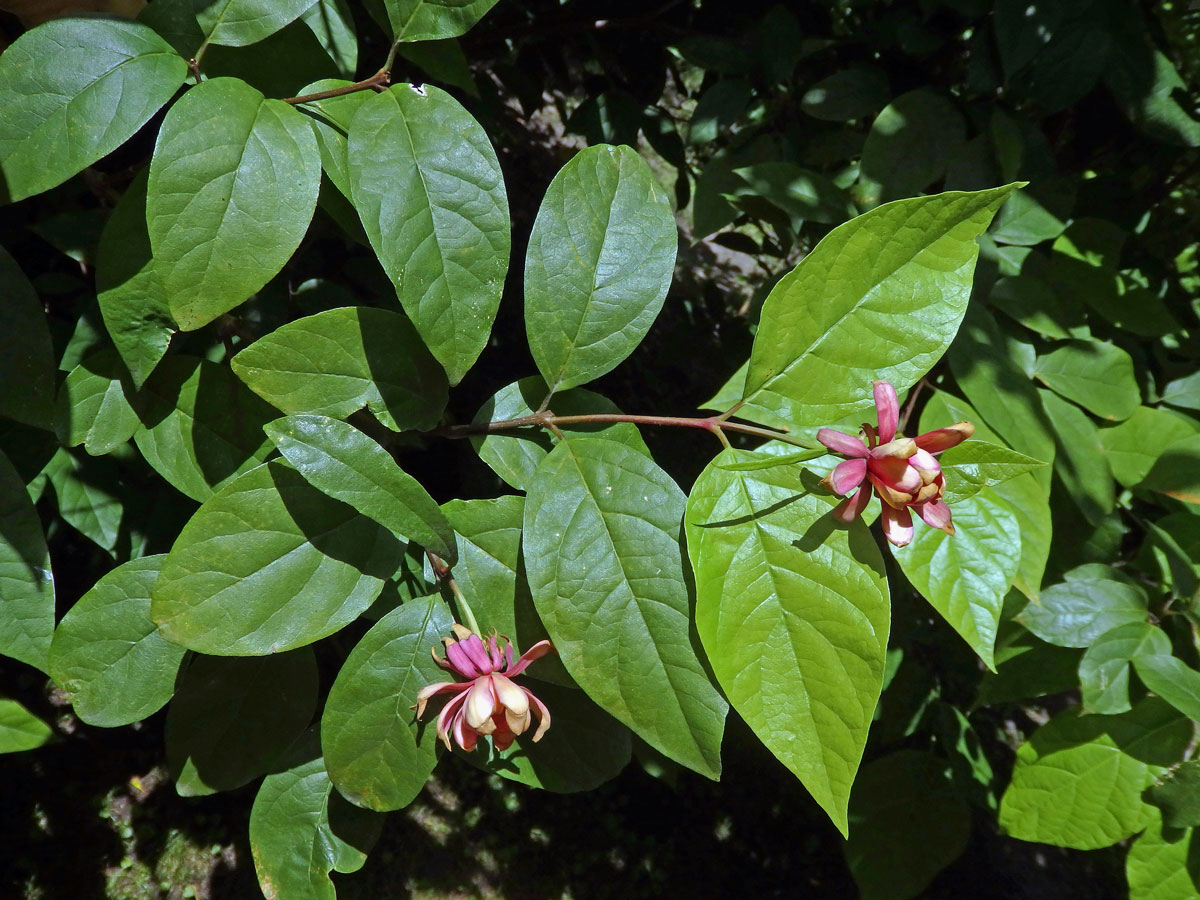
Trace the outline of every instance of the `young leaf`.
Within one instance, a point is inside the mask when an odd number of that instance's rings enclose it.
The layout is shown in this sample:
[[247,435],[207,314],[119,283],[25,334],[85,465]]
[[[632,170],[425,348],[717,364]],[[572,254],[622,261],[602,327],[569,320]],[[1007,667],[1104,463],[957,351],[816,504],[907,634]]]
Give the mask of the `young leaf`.
[[709,680],[690,633],[688,589],[681,555],[679,530],[686,500],[675,484],[654,462],[626,445],[602,438],[580,437],[558,445],[539,465],[526,499],[524,541],[526,567],[535,604],[569,673],[595,702],[665,755],[715,780],[720,773],[720,746],[727,706]]
[[0,415],[36,427],[52,430],[56,374],[55,356],[45,314],[40,300],[23,272],[7,251],[0,247],[0,289],[5,300],[0,305]]
[[146,404],[141,413],[143,427],[134,433],[135,442],[146,461],[176,489],[201,503],[230,481],[265,460],[273,445],[262,434],[263,425],[277,417],[276,411],[243,387],[226,366],[193,357],[172,356],[159,365],[142,392]]
[[446,672],[432,660],[431,652],[451,630],[452,617],[439,597],[412,599],[379,620],[351,651],[332,686],[321,721],[321,742],[331,779],[343,796],[360,807],[382,811],[401,809],[417,796],[435,765],[437,740],[432,722],[416,723],[414,711],[418,692],[423,686],[450,679]]
[[135,387],[140,389],[165,353],[176,327],[170,311],[165,290],[154,266],[146,221],[146,190],[148,170],[143,170],[130,185],[112,213],[100,238],[96,263],[96,282],[99,305],[106,329],[131,375]]
[[390,533],[345,504],[329,498],[308,484],[289,464],[271,461],[239,476],[205,502],[179,534],[152,590],[152,616],[167,639],[199,652],[217,655],[264,655],[302,646],[335,632],[358,616],[378,595],[385,580],[398,569],[405,549]]
[[584,384],[615,368],[643,340],[663,304],[672,279],[678,240],[674,217],[667,196],[644,161],[632,147],[601,145],[581,150],[553,179],[543,200],[530,237],[525,268],[525,314],[528,339],[535,362],[551,392]]
[[166,704],[174,693],[176,677],[186,651],[183,647],[166,642],[150,618],[150,593],[166,555],[155,555],[132,560],[107,573],[68,611],[56,629],[49,657],[49,674],[68,696],[78,717],[91,726],[114,727],[132,723],[148,717]]
[[395,431],[435,427],[446,405],[448,386],[444,374],[403,314],[363,307],[347,307],[330,310],[292,322],[275,330],[236,355],[231,363],[234,373],[256,393],[287,414],[309,413],[344,418],[365,406],[385,426]]
[[174,94],[187,76],[187,63],[150,28],[140,23],[113,18],[69,17],[50,21],[21,35],[0,58],[0,168],[5,184],[0,186],[0,195],[13,202],[52,188],[116,149],[138,131]]
[[979,440],[969,440],[940,454],[939,461],[946,480],[945,502],[953,504],[973,496],[988,487],[1002,483],[1045,465],[1045,463],[999,445]]
[[753,419],[758,414],[810,427],[836,422],[869,404],[872,379],[889,380],[902,392],[928,370],[950,345],[966,310],[978,248],[975,241],[1012,190],[1013,186],[972,193],[953,192],[887,204],[833,229],[799,265],[776,285],[764,304],[748,368],[740,415]]
[[196,16],[206,43],[236,47],[253,44],[278,31],[312,7],[317,0],[216,0],[216,2],[195,2]]
[[957,503],[953,509],[955,535],[917,523],[912,542],[907,547],[893,549],[893,555],[913,585],[957,632],[967,641],[988,667],[994,670],[993,649],[1003,603],[1019,567],[1021,548],[1021,538],[1018,521],[1009,504],[989,489]]
[[169,708],[166,726],[166,750],[168,763],[180,796],[201,796],[239,787],[269,770],[311,722],[318,702],[318,669],[312,649],[304,648],[292,652],[254,658],[195,657],[185,670],[178,691]]
[[369,240],[393,284],[401,304],[428,347],[445,368],[451,384],[457,384],[484,348],[497,310],[509,260],[510,241],[507,197],[498,160],[484,130],[456,100],[437,87],[399,84],[364,101],[351,122],[347,148],[352,196]]
[[162,281],[173,317],[183,331],[197,329],[244,302],[277,274],[301,243],[315,208],[320,180],[320,155],[311,128],[300,113],[282,101],[265,99],[261,93],[238,78],[213,78],[191,89],[167,114],[154,149],[147,189],[147,222],[155,269]]
[[1012,837],[1080,850],[1105,848],[1138,832],[1153,820],[1153,808],[1141,800],[1141,794],[1166,767],[1179,760],[1192,737],[1193,724],[1160,699],[1149,698],[1138,703],[1131,711],[1119,716],[1083,716],[1078,708],[1066,710],[1038,730],[1019,748],[1013,778],[1001,801],[1000,824]]
[[1162,630],[1144,621],[1131,621],[1107,630],[1096,638],[1080,660],[1078,673],[1084,709],[1089,713],[1104,714],[1120,714],[1131,709],[1129,693],[1129,668],[1131,660],[1143,656],[1171,656],[1171,642]]
[[834,527],[830,499],[812,493],[802,467],[778,467],[748,472],[730,471],[728,464],[755,460],[754,454],[726,450],[700,475],[688,499],[686,526],[688,551],[696,577],[696,626],[715,675],[734,707],[770,751],[799,778],[843,834],[848,826],[846,807],[882,684],[889,623],[889,609],[883,561],[865,525],[859,520],[846,529]]
[[1073,341],[1060,346],[1051,353],[1038,357],[1034,372],[1034,377],[1062,396],[1079,404],[1100,418],[1115,421],[1127,419],[1142,402],[1129,353],[1104,341],[1092,340],[1087,341]]
[[54,584],[48,551],[40,520],[21,477],[4,454],[0,452],[0,598],[0,654],[13,658],[45,671],[54,628],[55,610]]
[[387,528],[399,537],[415,541],[452,564],[456,561],[455,534],[436,503],[415,479],[403,471],[380,445],[351,425],[325,416],[297,415],[271,422],[263,429],[282,454],[308,482],[329,496],[349,505]]
[[1087,564],[1065,572],[1063,583],[1042,590],[1039,602],[1028,605],[1019,617],[1023,624],[1042,639],[1059,646],[1072,647],[1088,647],[1102,634],[1119,625],[1146,621],[1148,600],[1143,589],[1116,570],[1101,564]]
[[51,727],[31,713],[15,700],[0,698],[0,754],[25,751],[44,745],[54,736]]
[[498,0],[383,0],[392,29],[395,40],[409,42],[434,40],[456,37],[468,31]]

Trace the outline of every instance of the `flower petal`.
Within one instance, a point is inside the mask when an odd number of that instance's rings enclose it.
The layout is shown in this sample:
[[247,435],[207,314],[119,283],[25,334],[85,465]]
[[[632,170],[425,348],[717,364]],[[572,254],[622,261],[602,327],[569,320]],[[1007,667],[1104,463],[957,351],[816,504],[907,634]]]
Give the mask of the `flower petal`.
[[550,640],[542,640],[535,644],[519,657],[515,664],[511,664],[511,655],[509,668],[504,673],[509,677],[516,676],[525,670],[531,662],[545,655],[554,649]]
[[488,655],[482,639],[477,634],[472,634],[460,643],[467,655],[482,674],[490,673],[493,669],[492,662]]
[[847,460],[837,465],[823,481],[835,494],[845,495],[861,484],[866,475],[867,463],[865,459],[857,458]]
[[897,431],[899,411],[898,398],[895,388],[887,381],[875,380],[873,384],[873,395],[878,417],[878,427],[880,441],[885,444],[893,440]]
[[448,749],[450,749],[450,736],[452,731],[456,729],[455,719],[461,718],[461,710],[466,698],[466,693],[460,693],[444,706],[436,721],[436,734],[438,738],[442,739]]
[[461,642],[448,639],[445,642],[447,658],[453,670],[463,677],[473,679],[483,674],[472,661]]
[[934,482],[941,473],[940,463],[933,455],[924,450],[919,449],[908,461],[909,465],[918,471],[924,484],[928,485]]
[[907,438],[899,438],[879,445],[870,451],[871,457],[875,459],[891,458],[898,459],[907,459],[915,455],[919,449],[914,440]]
[[470,752],[474,750],[477,744],[477,732],[465,724],[463,715],[460,715],[455,718],[453,725],[453,732],[455,740],[464,751]]
[[911,542],[914,531],[911,516],[907,508],[895,509],[885,504],[883,507],[881,516],[884,534],[887,540],[895,546],[903,547]]
[[491,717],[496,708],[496,699],[490,681],[488,677],[478,677],[473,683],[466,696],[465,713],[467,724],[476,730]]
[[954,534],[955,530],[951,520],[951,512],[947,504],[940,499],[937,500],[914,505],[915,510],[925,523],[931,527],[938,528],[950,535]]
[[525,692],[508,678],[499,674],[492,674],[490,678],[492,682],[492,687],[500,705],[506,708],[519,716],[525,714],[528,710],[528,702]]
[[869,454],[866,445],[858,438],[830,428],[823,428],[818,431],[817,436],[818,441],[832,451],[846,457],[853,458],[864,458]]
[[462,682],[444,682],[427,685],[418,692],[417,703],[415,707],[417,711],[416,716],[418,720],[423,716],[427,702],[435,695],[441,693],[456,693],[468,687],[470,683]]
[[837,506],[833,512],[833,516],[840,521],[848,524],[863,513],[869,503],[871,495],[870,489],[864,486],[859,488],[857,492]]
[[914,499],[911,494],[893,488],[872,473],[868,472],[868,478],[875,488],[877,494],[884,503],[885,507],[889,506],[895,509],[904,509]]
[[974,432],[974,426],[968,422],[960,422],[949,427],[936,430],[919,435],[914,440],[918,447],[931,453],[938,453],[956,446],[971,437]]
[[526,689],[522,688],[528,696],[531,706],[531,710],[534,715],[539,721],[539,726],[532,738],[532,742],[538,742],[551,725],[551,717],[547,707],[534,695]]

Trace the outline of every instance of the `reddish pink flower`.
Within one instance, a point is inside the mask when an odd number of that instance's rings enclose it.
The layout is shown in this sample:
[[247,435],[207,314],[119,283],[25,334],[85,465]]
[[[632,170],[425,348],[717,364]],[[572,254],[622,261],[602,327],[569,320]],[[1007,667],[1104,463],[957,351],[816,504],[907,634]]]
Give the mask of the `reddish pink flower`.
[[532,739],[536,743],[550,726],[551,718],[546,706],[529,690],[514,683],[511,678],[521,673],[529,664],[552,650],[552,643],[547,640],[538,642],[515,661],[512,645],[507,639],[493,634],[486,645],[479,635],[456,623],[453,627],[456,638],[444,638],[447,659],[442,659],[433,651],[435,661],[467,681],[434,683],[421,689],[417,697],[417,718],[422,717],[429,698],[442,693],[455,695],[444,706],[437,719],[436,733],[449,750],[451,735],[464,751],[475,750],[478,735],[491,735],[497,750],[504,750],[537,719],[539,723]]
[[862,424],[863,439],[828,428],[820,429],[816,437],[825,447],[846,458],[822,482],[838,495],[852,494],[836,508],[833,515],[845,522],[851,521],[863,512],[869,502],[872,488],[882,501],[883,533],[894,546],[903,547],[912,540],[913,528],[910,507],[930,526],[954,535],[950,509],[942,499],[945,486],[944,477],[935,455],[959,444],[973,434],[974,426],[966,421],[909,439],[896,435],[899,413],[898,397],[894,387],[886,381],[875,381],[873,390],[879,425]]

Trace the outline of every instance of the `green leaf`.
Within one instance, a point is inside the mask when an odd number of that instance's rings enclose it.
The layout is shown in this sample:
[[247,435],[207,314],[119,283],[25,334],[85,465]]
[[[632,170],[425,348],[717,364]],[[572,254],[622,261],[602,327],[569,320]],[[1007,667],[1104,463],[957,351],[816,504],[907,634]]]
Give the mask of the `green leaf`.
[[1136,655],[1132,660],[1138,675],[1149,690],[1155,693],[1191,719],[1200,720],[1200,673],[1169,652],[1164,653]]
[[676,485],[653,461],[626,445],[602,438],[580,437],[558,445],[538,466],[526,500],[524,542],[526,568],[535,605],[569,673],[594,701],[663,754],[715,781],[720,771],[720,746],[727,706],[707,676],[690,632],[688,587],[680,547],[680,527],[686,500]]
[[498,0],[383,0],[392,29],[395,41],[425,41],[456,37],[463,34],[476,24]]
[[[573,793],[591,790],[616,777],[632,758],[631,732],[594,703],[584,692],[542,683],[535,688],[535,693],[552,714],[552,726],[536,744],[528,733],[521,735],[506,751],[496,751],[493,745],[482,744],[469,754],[455,748],[455,752],[473,765],[512,781],[558,793]],[[547,658],[543,658],[528,673],[543,665]]]
[[1046,464],[1041,461],[996,444],[978,440],[969,440],[942,453],[938,458],[946,480],[945,502],[952,504],[973,496],[989,486],[1000,484]]
[[1077,708],[1065,710],[1039,729],[1019,748],[1013,778],[1001,802],[1000,823],[1011,837],[1076,849],[1099,849],[1132,836],[1151,822],[1154,808],[1141,801],[1141,792],[1168,766],[1178,760],[1192,738],[1193,724],[1159,699],[1149,698],[1136,705],[1131,712],[1118,716],[1082,716]]
[[65,615],[55,631],[49,657],[49,674],[69,698],[78,717],[91,726],[112,727],[129,724],[148,717],[167,703],[173,694],[177,674],[186,649],[166,641],[150,618],[150,594],[165,556],[155,555],[129,561],[103,576]]
[[598,145],[579,152],[553,179],[541,204],[530,238],[525,267],[525,316],[528,339],[535,363],[552,392],[586,383],[615,368],[642,342],[662,307],[673,275],[678,237],[670,202],[650,169],[633,148]]
[[1200,504],[1200,433],[1171,444],[1163,451],[1139,486],[1158,491],[1181,501],[1193,504]]
[[741,417],[767,416],[767,424],[781,419],[796,425],[823,426],[869,406],[872,379],[889,380],[902,392],[937,362],[955,335],[967,305],[978,247],[975,241],[1014,186],[975,193],[948,193],[887,204],[836,228],[790,273],[780,280],[765,301],[748,368]]
[[732,191],[733,196],[759,197],[782,210],[790,218],[793,229],[798,230],[805,221],[839,225],[858,214],[848,193],[824,176],[786,161],[760,163],[735,169],[734,173],[745,182],[745,187]]
[[1140,405],[1128,418],[1119,425],[1100,429],[1099,434],[1100,445],[1104,456],[1109,462],[1114,477],[1125,487],[1132,487],[1144,479],[1158,458],[1170,445],[1200,432],[1200,424],[1191,418],[1166,410]]
[[236,355],[231,364],[236,375],[256,393],[287,414],[309,413],[344,418],[365,406],[383,424],[394,431],[434,428],[445,409],[448,388],[445,375],[421,342],[411,324],[399,313],[360,307],[349,307],[325,311],[284,325]]
[[373,248],[395,288],[401,304],[431,351],[446,369],[451,384],[458,384],[486,344],[507,273],[510,244],[508,203],[499,162],[484,130],[452,96],[436,87],[399,84],[364,101],[351,122],[347,148],[353,201]]
[[1131,660],[1144,655],[1169,655],[1171,651],[1170,640],[1162,630],[1144,621],[1130,621],[1112,628],[1097,636],[1079,662],[1079,677],[1084,708],[1090,713],[1117,714],[1128,711],[1131,707],[1129,693],[1129,665]]
[[0,452],[0,598],[0,653],[46,671],[55,618],[55,594],[49,554],[40,519],[27,492],[25,482],[4,454]]
[[159,134],[148,175],[147,220],[155,271],[161,279],[174,319],[184,331],[198,329],[245,301],[277,274],[299,246],[315,209],[320,180],[320,156],[312,130],[300,113],[284,102],[267,98],[238,78],[214,78],[190,89],[168,112]]
[[887,102],[889,91],[887,75],[883,70],[873,67],[855,66],[836,71],[809,87],[801,98],[801,109],[808,115],[819,120],[839,122],[863,118],[879,111]]
[[1058,647],[1042,641],[1023,628],[1010,622],[1002,623],[998,634],[995,653],[996,672],[985,672],[979,688],[975,706],[1005,703],[1023,703],[1032,698],[1074,690],[1078,685],[1077,672],[1082,652]]
[[867,764],[856,780],[850,806],[851,832],[843,850],[862,900],[899,900],[918,896],[939,872],[965,851],[972,829],[969,807],[953,785],[951,765],[929,753],[913,750],[901,750]]
[[1178,92],[1187,90],[1187,85],[1167,55],[1158,50],[1148,51],[1140,28],[1126,36],[1124,52],[1110,54],[1105,78],[1106,83],[1118,105],[1130,120],[1154,139],[1191,147],[1200,146],[1200,125],[1175,96]]
[[426,685],[447,680],[446,671],[434,662],[431,653],[450,632],[453,619],[442,601],[435,596],[411,600],[380,619],[350,652],[331,689],[322,718],[321,741],[331,779],[343,796],[360,807],[382,811],[399,809],[409,804],[418,794],[435,765],[437,739],[432,721],[416,723],[414,709],[418,691]]
[[758,471],[785,465],[789,466],[817,459],[828,454],[825,448],[813,450],[804,450],[780,456],[753,459],[743,462],[726,462],[714,461],[711,465],[731,472],[743,472]]
[[265,778],[256,795],[250,812],[249,840],[256,873],[264,896],[271,898],[282,897],[292,900],[336,900],[336,890],[328,876],[331,871],[350,873],[361,868],[369,851],[378,839],[383,823],[382,817],[350,805],[334,790],[319,749],[314,746],[306,756],[310,758]]
[[0,186],[0,194],[14,201],[48,190],[115,150],[138,131],[174,94],[187,76],[187,63],[147,25],[114,18],[59,18],[23,33],[5,52],[0,60],[0,167],[7,187]]
[[335,632],[358,616],[377,597],[386,579],[399,567],[405,548],[391,534],[347,505],[322,495],[288,465],[272,461],[249,471],[222,488],[196,512],[176,539],[153,590],[152,616],[167,639],[199,652],[217,655],[263,655],[299,647]]
[[1163,402],[1176,407],[1194,410],[1200,410],[1200,371],[1190,375],[1170,381],[1164,386],[1161,397]]
[[292,652],[254,658],[195,657],[185,669],[176,694],[169,707],[166,725],[166,749],[168,765],[180,796],[198,796],[234,789],[271,770],[283,753],[309,725],[317,708],[319,675],[313,650],[305,648]]
[[[539,464],[550,451],[558,439],[553,439],[540,427],[483,435],[473,435],[470,440],[481,459],[507,483],[518,490],[528,490]],[[531,415],[549,394],[544,381],[539,376],[531,376],[505,386],[483,405],[472,420],[475,425]],[[615,423],[576,424],[560,426],[560,433],[567,442],[580,435],[592,435],[625,444],[649,457],[649,452],[635,424]],[[553,410],[556,415],[564,416],[594,413],[607,414],[620,413],[618,407],[605,397],[585,389],[577,388],[554,395]]]
[[[862,150],[860,191],[866,206],[873,206],[884,201],[914,196],[945,175],[948,164],[954,158],[965,138],[963,117],[952,102],[940,94],[928,89],[919,89],[900,95],[881,111],[873,123]],[[999,203],[989,211],[994,213]],[[980,230],[988,226],[985,220]]]
[[717,679],[736,710],[775,756],[795,774],[843,833],[847,830],[846,807],[882,684],[889,622],[889,605],[882,558],[866,526],[858,520],[848,528],[837,528],[829,515],[832,498],[811,493],[813,478],[797,465],[746,472],[731,471],[727,464],[762,458],[745,452],[727,450],[705,469],[691,491],[685,520],[689,555],[696,578],[696,626]]
[[1051,353],[1038,357],[1033,376],[1062,396],[1077,403],[1100,418],[1115,421],[1125,420],[1138,408],[1141,398],[1135,377],[1132,359],[1125,351],[1109,343],[1094,340],[1090,341],[1072,341],[1061,345]]
[[178,490],[200,503],[210,498],[213,493],[246,471],[261,463],[271,453],[272,443],[262,435],[262,426],[277,417],[276,411],[245,389],[225,366],[192,357],[172,355],[159,365],[144,388],[145,407],[141,413],[143,427],[134,434],[135,443],[147,462]]
[[1169,839],[1162,825],[1156,818],[1131,845],[1126,862],[1126,871],[1130,900],[1200,900],[1200,857],[1193,847],[1195,832],[1172,833]]
[[1085,564],[1065,573],[1064,582],[1047,588],[1041,592],[1039,601],[1026,606],[1019,617],[1023,624],[1042,639],[1059,646],[1072,647],[1088,647],[1103,633],[1122,624],[1146,621],[1148,600],[1143,589],[1117,570],[1101,564]]
[[133,406],[134,388],[128,377],[123,363],[115,351],[105,349],[93,354],[70,372],[60,390],[56,406],[57,433],[64,446],[84,445],[88,453],[95,456],[108,454],[129,440],[142,424]]
[[1008,503],[989,489],[957,503],[952,512],[956,531],[954,536],[917,522],[912,542],[906,547],[893,549],[893,555],[912,584],[968,643],[990,669],[994,670],[993,649],[1003,603],[1020,565],[1021,539],[1018,519]]
[[372,439],[351,425],[325,416],[297,415],[278,420],[267,425],[264,430],[282,454],[308,482],[330,497],[347,504],[390,530],[399,537],[415,541],[452,564],[456,561],[454,532],[437,504],[419,482],[400,468],[388,452]]
[[256,43],[278,31],[312,7],[317,0],[210,0],[193,0],[199,25],[205,37],[205,43],[237,47]]
[[[351,184],[347,154],[347,137],[351,121],[355,113],[370,96],[369,92],[359,91],[341,96],[305,103],[300,109],[309,115],[318,143],[323,171],[346,198],[351,199]],[[308,85],[300,90],[301,95],[321,92],[347,86],[353,82],[339,79],[324,79]]]
[[106,551],[113,552],[120,536],[124,509],[119,495],[119,475],[114,461],[108,457],[80,457],[61,447],[43,470],[56,494],[59,514],[71,525]]
[[143,170],[133,181],[114,209],[101,235],[96,260],[96,283],[99,305],[107,331],[132,377],[134,386],[140,388],[165,354],[176,327],[171,314],[166,293],[153,261],[146,221],[146,190],[148,170]]
[[51,727],[31,713],[15,700],[0,698],[0,754],[25,751],[44,745],[54,736]]
[[0,415],[36,427],[52,430],[56,374],[55,356],[42,303],[21,269],[7,251],[0,247],[0,291],[5,299],[0,305]]
[[1161,809],[1163,825],[1172,828],[1189,828],[1200,824],[1200,761],[1193,759],[1182,763],[1167,772],[1154,784],[1148,788],[1144,796],[1146,800]]
[[357,68],[358,46],[352,10],[346,0],[319,0],[301,16],[301,20],[312,32],[338,69],[339,74],[352,79]]
[[1048,391],[1038,390],[1042,405],[1055,431],[1057,447],[1054,463],[1055,473],[1090,524],[1097,525],[1114,510],[1115,496],[1112,472],[1101,448],[1099,430],[1091,418],[1077,406]]

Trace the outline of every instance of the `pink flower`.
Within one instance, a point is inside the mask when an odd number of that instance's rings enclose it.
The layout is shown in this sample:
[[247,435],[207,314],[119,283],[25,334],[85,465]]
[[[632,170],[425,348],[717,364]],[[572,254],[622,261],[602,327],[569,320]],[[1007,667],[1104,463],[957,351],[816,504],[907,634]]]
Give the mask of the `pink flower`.
[[873,381],[873,393],[878,416],[878,427],[863,423],[862,439],[828,428],[820,429],[816,437],[825,447],[846,458],[821,482],[838,495],[852,494],[835,509],[834,516],[847,523],[861,514],[869,502],[872,486],[882,502],[883,529],[887,540],[897,547],[905,547],[913,538],[913,528],[910,507],[930,526],[954,535],[950,509],[942,499],[945,486],[944,477],[935,455],[959,444],[974,434],[973,424],[963,422],[911,438],[897,436],[899,409],[897,393],[889,382]]
[[450,735],[464,751],[475,750],[478,735],[491,735],[497,750],[504,750],[537,719],[539,724],[532,740],[536,743],[550,726],[551,718],[546,706],[529,690],[514,683],[511,678],[521,673],[529,664],[552,650],[552,644],[547,640],[538,642],[515,661],[512,645],[507,639],[493,634],[486,645],[479,635],[456,623],[453,627],[456,638],[444,638],[447,659],[442,659],[433,651],[435,661],[467,681],[434,683],[421,689],[417,697],[417,719],[423,715],[427,701],[437,694],[454,694],[438,715],[435,734],[451,749]]

